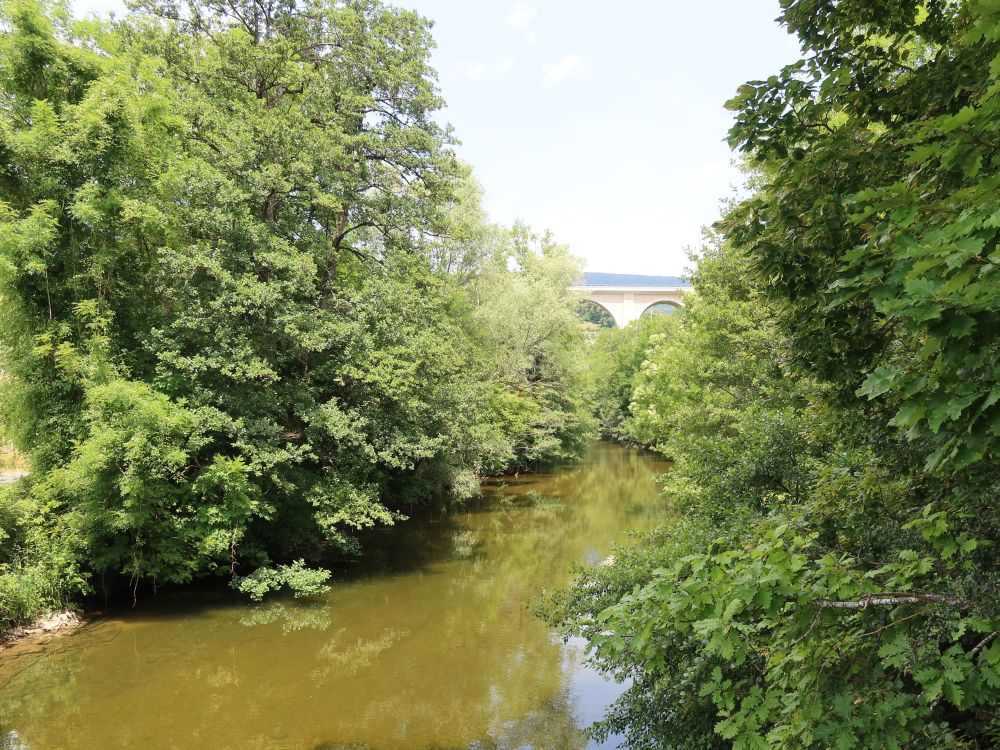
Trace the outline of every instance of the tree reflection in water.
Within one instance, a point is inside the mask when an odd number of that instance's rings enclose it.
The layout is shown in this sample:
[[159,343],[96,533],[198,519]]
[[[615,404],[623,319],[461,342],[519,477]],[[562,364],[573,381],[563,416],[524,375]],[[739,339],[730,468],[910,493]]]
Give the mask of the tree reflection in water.
[[598,445],[587,462],[576,467],[489,483],[482,503],[447,517],[408,522],[369,536],[364,560],[341,572],[330,594],[317,601],[276,600],[255,606],[227,596],[188,593],[143,604],[17,660],[0,662],[0,735],[12,750],[66,748],[85,750],[144,747],[196,749],[275,748],[290,750],[504,750],[529,747],[548,750],[580,750],[588,745],[581,728],[594,717],[581,708],[606,705],[618,691],[581,666],[579,652],[560,643],[525,607],[540,591],[568,584],[570,565],[600,561],[631,529],[646,530],[665,518],[652,476],[666,465],[630,449]]

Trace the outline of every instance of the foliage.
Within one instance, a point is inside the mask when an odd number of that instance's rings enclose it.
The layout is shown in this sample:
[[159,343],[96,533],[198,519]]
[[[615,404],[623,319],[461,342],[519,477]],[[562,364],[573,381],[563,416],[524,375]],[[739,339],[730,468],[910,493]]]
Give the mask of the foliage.
[[774,77],[745,85],[731,104],[738,114],[730,137],[755,170],[753,193],[730,210],[694,276],[696,291],[671,338],[653,341],[637,378],[631,408],[638,431],[677,461],[665,488],[685,517],[606,569],[587,572],[573,590],[549,604],[550,617],[591,640],[595,664],[633,683],[597,731],[628,731],[632,748],[983,748],[995,746],[1000,688],[1000,578],[998,564],[996,417],[998,307],[995,290],[995,135],[1000,16],[995,3],[786,2],[781,19],[800,37],[806,57]]
[[565,288],[574,260],[547,241],[538,246],[523,227],[512,231],[489,225],[479,204],[481,190],[451,151],[451,135],[432,116],[442,104],[429,63],[429,22],[372,0],[344,3],[307,0],[273,6],[144,0],[118,25],[73,22],[63,8],[16,0],[7,5],[0,50],[0,324],[3,328],[0,391],[3,431],[31,461],[32,479],[14,492],[25,526],[23,555],[0,563],[24,571],[40,560],[68,582],[49,601],[80,594],[89,578],[177,584],[212,573],[238,577],[248,589],[307,580],[305,569],[273,566],[300,559],[314,564],[358,551],[357,530],[395,521],[415,507],[473,493],[476,475],[577,455],[590,434],[570,350],[579,342]]
[[645,315],[622,329],[612,326],[601,330],[596,334],[589,352],[589,366],[594,383],[594,407],[601,431],[605,436],[623,442],[644,442],[637,432],[629,414],[637,377],[653,340],[659,341],[670,340],[677,324],[677,316]]
[[801,498],[805,453],[820,455],[829,448],[818,430],[806,438],[814,417],[804,407],[817,386],[808,381],[788,378],[782,338],[746,271],[725,246],[715,243],[706,247],[693,275],[697,292],[687,295],[685,313],[677,318],[668,335],[653,336],[636,376],[631,404],[631,429],[638,439],[683,464],[684,468],[668,477],[674,502],[681,505],[695,492],[707,508],[722,508],[733,498],[761,509],[768,507],[774,497]]
[[22,498],[16,487],[10,485],[0,488],[0,633],[13,626],[29,622],[50,611],[68,607],[86,588],[86,578],[73,549],[62,540],[52,536],[51,531],[39,516],[36,506]]
[[926,473],[919,453],[890,427],[844,407],[832,389],[789,370],[789,340],[770,305],[748,287],[748,267],[731,247],[708,248],[695,274],[696,289],[670,338],[650,346],[632,406],[659,447],[676,461],[664,488],[684,519],[655,533],[637,550],[620,552],[614,565],[585,572],[575,588],[548,603],[548,617],[589,640],[596,665],[633,684],[596,729],[598,735],[626,732],[631,747],[957,747],[987,742],[988,719],[1000,697],[995,631],[1000,624],[995,549],[1000,533],[988,509],[996,503],[994,466],[945,477]]
[[781,315],[798,346],[825,375],[877,402],[914,439],[928,439],[936,448],[926,458],[930,467],[946,464],[958,469],[990,454],[1000,433],[996,332],[1000,307],[994,275],[997,267],[996,135],[1000,102],[1000,10],[993,1],[917,5],[886,2],[841,4],[786,3],[785,21],[802,39],[810,56],[768,80],[748,83],[729,105],[740,112],[729,139],[766,171],[766,188],[739,208],[727,223],[732,238],[747,250],[782,307]]
[[329,580],[330,572],[326,570],[315,570],[305,567],[305,561],[300,559],[288,565],[280,565],[274,568],[259,568],[249,575],[232,579],[231,585],[237,590],[247,595],[255,601],[260,601],[267,592],[287,587],[293,591],[296,598],[319,595],[328,591],[330,587],[325,583]]
[[[493,396],[503,433],[510,436],[513,452],[512,466],[523,467],[532,463],[577,458],[594,438],[585,366],[580,356],[585,340],[576,315],[574,299],[565,291],[580,276],[580,263],[547,235],[537,237],[520,224],[511,229],[507,252],[496,255],[470,290],[475,303],[472,320],[480,350],[488,356],[486,379],[502,384],[502,390]],[[513,264],[516,274],[507,270]]]
[[602,329],[614,328],[616,325],[614,318],[608,310],[598,303],[586,299],[580,301],[577,308],[577,314],[587,327],[594,331],[595,333]]

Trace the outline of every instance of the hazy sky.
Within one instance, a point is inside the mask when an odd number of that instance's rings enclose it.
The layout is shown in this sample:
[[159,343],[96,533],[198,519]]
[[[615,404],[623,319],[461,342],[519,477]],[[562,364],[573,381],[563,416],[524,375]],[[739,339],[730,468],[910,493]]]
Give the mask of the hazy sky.
[[[538,230],[548,228],[594,271],[666,274],[684,271],[684,246],[698,244],[703,226],[717,219],[719,201],[740,181],[724,138],[732,116],[722,106],[744,80],[766,77],[798,57],[796,41],[772,21],[778,15],[778,0],[509,0],[396,0],[395,5],[414,8],[433,20],[437,46],[433,58],[448,107],[442,117],[455,126],[460,157],[472,164],[487,193],[487,206],[494,220],[507,224],[521,218]],[[121,0],[75,0],[76,13],[122,11]]]

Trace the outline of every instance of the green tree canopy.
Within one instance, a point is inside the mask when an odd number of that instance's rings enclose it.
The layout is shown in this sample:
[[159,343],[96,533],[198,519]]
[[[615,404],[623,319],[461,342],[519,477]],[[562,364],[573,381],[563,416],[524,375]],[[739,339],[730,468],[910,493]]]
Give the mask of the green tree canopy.
[[672,338],[653,341],[637,378],[630,410],[640,431],[677,462],[664,487],[685,517],[606,569],[591,572],[549,611],[568,631],[589,637],[597,665],[634,683],[598,730],[626,732],[635,748],[988,748],[1000,738],[1000,579],[998,575],[998,349],[996,137],[1000,65],[1000,6],[991,1],[906,3],[889,1],[783,0],[781,20],[802,42],[803,58],[766,80],[747,83],[730,103],[736,119],[729,138],[753,170],[751,192],[719,222],[720,241],[707,250],[694,275],[695,293]]
[[[575,266],[567,254],[528,246],[526,230],[507,231],[487,223],[479,203],[481,190],[451,151],[452,135],[434,119],[442,104],[428,60],[433,41],[425,18],[375,2],[141,2],[118,24],[77,23],[60,7],[18,0],[8,3],[0,48],[0,298],[3,309],[3,429],[32,460],[32,481],[9,495],[4,534],[18,541],[0,553],[0,566],[38,565],[51,599],[86,588],[88,575],[127,576],[133,583],[181,582],[215,572],[238,577],[263,569],[240,585],[257,595],[271,584],[316,590],[320,578],[302,566],[357,552],[356,530],[396,520],[417,506],[473,493],[479,473],[578,454],[590,427],[571,395],[568,349],[576,343],[565,279]],[[537,328],[528,342],[507,335],[505,326]]]

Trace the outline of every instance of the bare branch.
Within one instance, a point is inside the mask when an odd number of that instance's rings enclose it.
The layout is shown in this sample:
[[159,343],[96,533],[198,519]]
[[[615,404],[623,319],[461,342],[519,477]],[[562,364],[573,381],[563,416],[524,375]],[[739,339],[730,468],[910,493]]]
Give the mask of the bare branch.
[[895,606],[905,604],[915,604],[932,602],[950,604],[958,604],[962,601],[958,597],[936,594],[913,592],[883,592],[864,595],[860,599],[852,601],[838,601],[823,599],[813,600],[814,605],[821,608],[858,609],[864,609],[870,606]]
[[977,644],[970,653],[970,658],[974,660],[978,654],[996,638],[1000,632],[1000,631],[993,631]]

